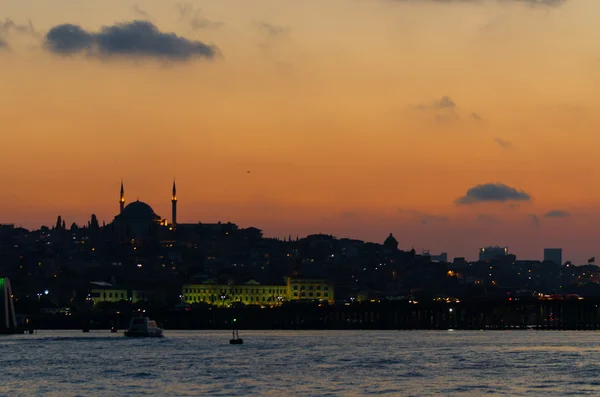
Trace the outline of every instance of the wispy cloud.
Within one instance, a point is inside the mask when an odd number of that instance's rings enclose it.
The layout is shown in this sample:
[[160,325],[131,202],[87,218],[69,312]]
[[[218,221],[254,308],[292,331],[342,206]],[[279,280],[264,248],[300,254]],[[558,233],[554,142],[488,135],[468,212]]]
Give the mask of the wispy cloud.
[[141,16],[147,18],[149,17],[149,14],[143,9],[138,5],[140,4],[135,4],[132,8],[132,10],[136,15]]
[[290,35],[290,28],[288,27],[276,25],[266,22],[262,22],[258,24],[258,29],[265,33],[271,37],[284,37]]
[[544,217],[547,218],[562,218],[569,217],[571,214],[569,212],[562,210],[553,210],[544,214]]
[[534,214],[530,214],[529,216],[533,226],[538,227],[540,224],[540,220],[538,216]]
[[514,145],[510,142],[501,138],[497,137],[493,139],[498,145],[504,149],[508,149],[506,150],[513,149],[514,147]]
[[185,3],[181,4],[177,4],[176,6],[180,16],[179,20],[188,24],[191,28],[196,29],[220,28],[225,23],[217,21],[212,21],[203,16],[201,10],[197,8],[195,8],[193,4],[189,3]]

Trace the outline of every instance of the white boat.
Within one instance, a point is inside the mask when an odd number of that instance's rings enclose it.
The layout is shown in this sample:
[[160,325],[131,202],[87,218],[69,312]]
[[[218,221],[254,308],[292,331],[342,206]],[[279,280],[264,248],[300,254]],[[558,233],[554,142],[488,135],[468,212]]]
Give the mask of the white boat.
[[130,337],[163,337],[163,331],[157,324],[155,320],[151,320],[147,317],[135,317],[130,321],[129,329],[125,332],[125,336]]

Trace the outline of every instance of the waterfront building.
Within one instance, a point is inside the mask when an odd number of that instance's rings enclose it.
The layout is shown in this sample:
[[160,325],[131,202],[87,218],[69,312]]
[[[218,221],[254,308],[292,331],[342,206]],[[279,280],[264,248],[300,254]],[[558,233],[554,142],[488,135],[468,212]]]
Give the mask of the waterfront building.
[[182,291],[182,301],[189,304],[202,303],[218,306],[230,306],[236,304],[270,306],[277,306],[290,301],[320,301],[334,303],[334,288],[326,280],[296,277],[285,277],[286,283],[278,285],[262,285],[255,280],[251,280],[244,284],[218,284],[211,281],[200,284],[184,284]]
[[124,301],[134,303],[151,301],[161,299],[154,291],[131,289],[125,288],[102,282],[92,282],[93,287],[89,289],[88,301],[92,301],[94,305],[105,302],[110,303],[116,303]]

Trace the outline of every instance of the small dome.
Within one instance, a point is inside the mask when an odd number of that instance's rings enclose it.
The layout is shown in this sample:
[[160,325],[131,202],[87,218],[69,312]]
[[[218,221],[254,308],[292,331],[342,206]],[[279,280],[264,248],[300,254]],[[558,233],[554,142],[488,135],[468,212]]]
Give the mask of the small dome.
[[398,242],[391,233],[390,234],[384,242],[384,246],[387,247],[395,249],[397,249],[398,245]]
[[127,205],[123,210],[121,215],[126,219],[135,220],[147,220],[152,221],[158,217],[154,212],[152,208],[147,204],[138,200]]

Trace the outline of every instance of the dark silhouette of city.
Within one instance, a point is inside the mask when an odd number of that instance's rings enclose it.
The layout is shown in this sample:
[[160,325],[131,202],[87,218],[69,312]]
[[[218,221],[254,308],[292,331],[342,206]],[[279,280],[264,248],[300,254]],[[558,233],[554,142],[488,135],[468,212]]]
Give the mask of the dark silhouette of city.
[[[579,304],[600,298],[600,270],[591,262],[583,267],[562,262],[561,249],[547,249],[545,261],[520,261],[504,247],[488,247],[480,249],[480,260],[471,263],[460,257],[448,262],[447,256],[401,249],[401,243],[391,234],[381,244],[319,234],[300,237],[290,235],[284,239],[265,238],[257,227],[240,228],[235,223],[177,223],[177,184],[173,181],[171,192],[172,211],[170,221],[156,214],[150,205],[138,200],[127,203],[125,187],[121,181],[118,212],[110,223],[101,225],[93,213],[86,225],[70,224],[60,214],[53,226],[31,231],[11,225],[0,225],[0,275],[11,280],[13,298],[17,313],[36,322],[38,326],[78,327],[81,321],[97,321],[97,325],[120,322],[133,311],[152,310],[158,318],[169,319],[171,326],[186,328],[227,326],[228,318],[227,310],[267,313],[303,310],[317,310],[310,321],[264,320],[257,327],[296,327],[332,324],[332,317],[325,320],[318,310],[352,310],[356,307],[371,307],[360,320],[336,319],[336,326],[386,326],[399,325],[442,327],[459,320],[451,308],[490,302],[500,306],[548,303]],[[420,309],[428,311],[418,318],[373,321],[373,310],[389,312],[400,306],[410,308],[410,316]],[[494,326],[502,326],[510,315],[489,316],[487,321]],[[564,323],[565,315],[559,318],[554,314],[544,319],[544,324]],[[521,313],[513,324],[523,326],[531,322]],[[481,324],[463,318],[464,324],[478,328]],[[213,316],[207,320],[206,311],[212,311]],[[430,320],[424,322],[421,316],[429,316]]]

